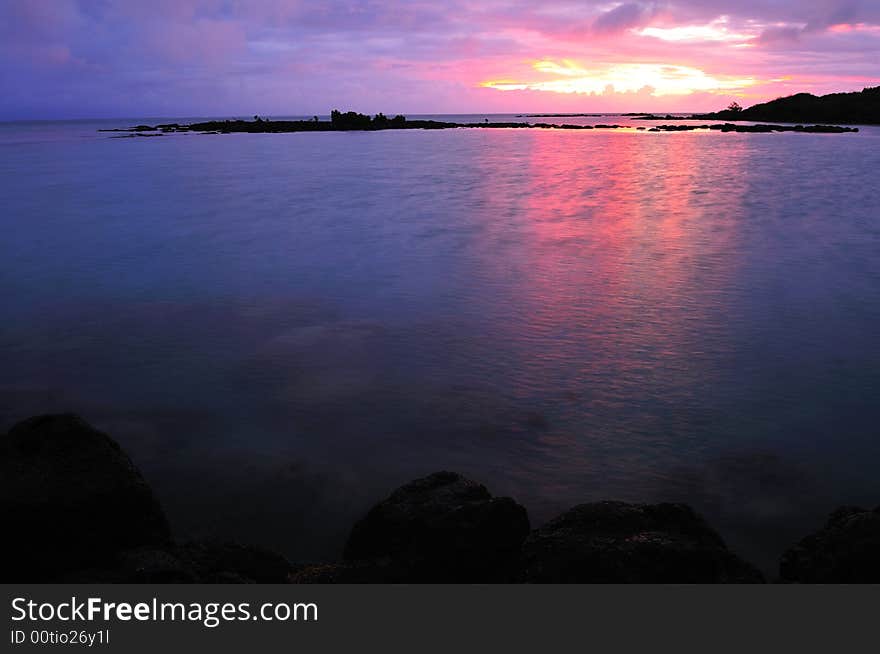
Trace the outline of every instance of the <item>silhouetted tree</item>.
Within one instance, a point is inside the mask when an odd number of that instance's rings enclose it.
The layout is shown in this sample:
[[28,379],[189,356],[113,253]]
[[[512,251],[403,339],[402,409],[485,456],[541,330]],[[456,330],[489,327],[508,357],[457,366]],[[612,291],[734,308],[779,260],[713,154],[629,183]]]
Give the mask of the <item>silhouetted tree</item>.
[[731,112],[738,113],[744,110],[743,109],[742,106],[737,102],[735,101],[728,105],[727,110]]
[[371,124],[371,120],[370,116],[361,114],[351,111],[347,112],[343,114],[337,110],[331,111],[331,123],[335,129],[346,130],[365,130],[370,129]]

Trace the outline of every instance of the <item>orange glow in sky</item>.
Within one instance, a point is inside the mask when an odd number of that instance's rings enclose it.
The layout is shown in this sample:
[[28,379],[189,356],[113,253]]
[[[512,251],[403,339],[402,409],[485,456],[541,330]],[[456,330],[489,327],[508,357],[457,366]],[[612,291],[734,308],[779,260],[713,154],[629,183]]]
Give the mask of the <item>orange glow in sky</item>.
[[[840,90],[856,90],[879,83],[880,68],[868,65],[862,54],[852,55],[860,48],[880,47],[880,26],[874,21],[833,22],[820,13],[768,12],[767,17],[743,15],[735,10],[714,15],[706,11],[702,20],[689,18],[678,3],[636,3],[604,4],[591,25],[568,29],[558,26],[552,34],[521,26],[507,34],[523,44],[525,57],[505,61],[497,59],[484,66],[477,63],[465,74],[485,73],[474,82],[479,89],[494,91],[508,99],[508,106],[559,106],[570,110],[579,106],[599,111],[624,110],[635,106],[669,110],[722,108],[733,98],[747,105],[803,91],[820,94]],[[845,59],[851,71],[844,75],[840,61]]]
[[654,96],[685,95],[700,91],[716,92],[723,91],[734,94],[756,84],[757,80],[751,77],[712,76],[697,68],[679,65],[658,63],[619,63],[590,68],[569,60],[558,62],[543,60],[532,63],[534,70],[544,75],[543,79],[518,81],[504,80],[482,82],[482,86],[503,91],[516,91],[529,90],[587,94],[647,92]]

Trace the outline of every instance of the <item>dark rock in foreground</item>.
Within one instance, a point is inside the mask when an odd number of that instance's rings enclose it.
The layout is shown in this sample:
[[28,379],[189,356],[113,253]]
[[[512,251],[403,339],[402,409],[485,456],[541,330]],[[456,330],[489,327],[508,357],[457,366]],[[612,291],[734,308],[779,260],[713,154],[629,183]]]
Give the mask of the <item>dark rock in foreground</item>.
[[167,545],[163,547],[143,547],[116,553],[100,566],[74,571],[63,576],[62,581],[70,583],[288,583],[294,569],[285,557],[271,550],[253,546],[222,542],[192,542],[181,545]]
[[226,583],[233,575],[249,582],[262,583],[286,583],[292,571],[292,567],[285,557],[278,553],[265,548],[235,543],[217,542],[190,542],[178,548],[182,558],[192,566],[202,581]]
[[525,509],[510,498],[493,498],[485,487],[452,472],[439,472],[405,485],[378,504],[354,526],[345,548],[344,557],[347,562],[366,561],[390,561],[397,574],[411,582],[481,582],[512,580],[520,546],[529,532],[529,523]]
[[720,536],[713,530],[689,506],[678,504],[638,505],[619,502],[600,502],[577,506],[532,533],[523,546],[523,581],[535,583],[759,583],[763,581],[761,573],[728,551]]
[[108,556],[102,561],[92,566],[66,572],[54,581],[64,583],[194,583],[201,581],[194,568],[175,551],[175,546],[169,545],[155,547],[147,546],[121,551]]
[[784,553],[780,563],[780,577],[783,582],[817,583],[880,583],[880,507],[870,510],[854,507],[842,507],[832,513],[824,527],[815,533],[805,538]]
[[[163,511],[142,476],[116,442],[73,415],[46,415],[25,420],[0,437],[0,516],[4,529],[0,576],[2,582],[181,583],[394,583],[445,582],[475,583],[521,581],[536,583],[748,583],[764,581],[759,571],[730,552],[718,534],[690,507],[680,504],[637,505],[618,501],[579,505],[531,533],[525,509],[510,498],[494,498],[485,487],[452,472],[439,472],[402,486],[373,508],[352,528],[342,562],[292,566],[283,555],[262,547],[219,542],[173,543]],[[783,582],[824,583],[880,582],[880,511],[848,507],[833,512],[825,527],[788,550],[781,560],[780,575]]]
[[366,561],[314,564],[302,566],[291,574],[290,579],[291,583],[300,584],[349,584],[372,583],[409,583],[411,578],[410,571],[388,559],[379,561]]
[[129,458],[112,439],[73,415],[48,415],[28,419],[14,426],[0,441],[0,521],[4,529],[5,553],[0,564],[0,576],[4,580],[38,581],[104,560],[120,551],[140,546],[159,546],[170,542],[169,528],[164,515],[150,488]]
[[164,513],[144,478],[114,440],[72,414],[36,416],[17,424],[4,436],[0,436],[0,516],[4,529],[4,543],[0,565],[0,579],[4,582],[58,581],[92,583],[194,583],[235,582],[280,583],[288,581],[293,568],[281,554],[263,548],[229,543],[173,543]]

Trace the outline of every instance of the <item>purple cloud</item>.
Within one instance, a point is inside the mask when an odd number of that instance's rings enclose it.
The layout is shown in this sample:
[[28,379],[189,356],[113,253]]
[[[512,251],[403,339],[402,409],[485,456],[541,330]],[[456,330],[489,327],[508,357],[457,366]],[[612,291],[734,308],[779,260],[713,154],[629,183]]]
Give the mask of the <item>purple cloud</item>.
[[593,24],[594,31],[601,34],[615,33],[641,25],[653,15],[656,10],[655,4],[647,5],[635,2],[627,2],[599,15]]

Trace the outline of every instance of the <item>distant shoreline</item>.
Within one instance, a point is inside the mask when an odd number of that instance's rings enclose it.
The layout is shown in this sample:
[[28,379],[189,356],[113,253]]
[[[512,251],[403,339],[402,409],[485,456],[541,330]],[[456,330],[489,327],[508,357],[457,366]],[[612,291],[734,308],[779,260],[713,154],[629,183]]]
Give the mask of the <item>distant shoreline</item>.
[[713,120],[788,123],[823,122],[852,125],[880,125],[880,87],[864,88],[861,92],[827,94],[823,96],[801,93],[781,98],[744,109],[735,103],[725,110],[711,113],[684,115],[675,115],[633,114],[644,120]]

